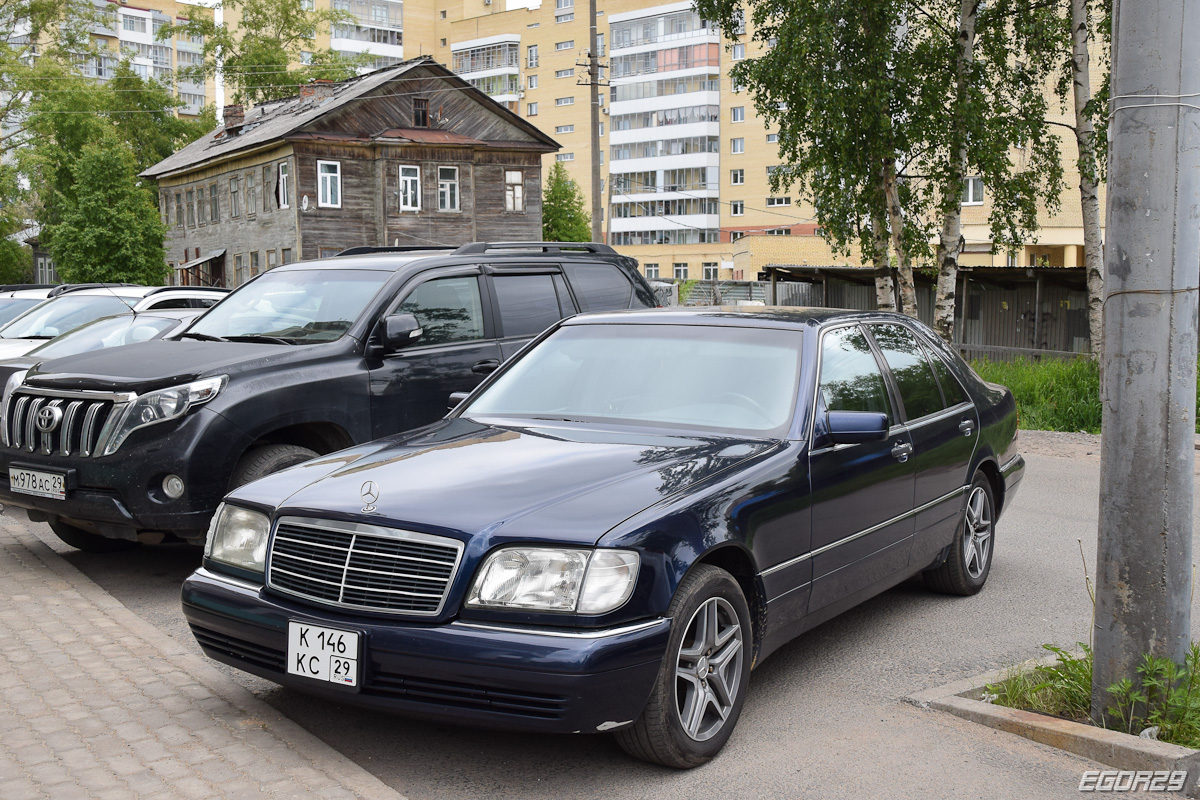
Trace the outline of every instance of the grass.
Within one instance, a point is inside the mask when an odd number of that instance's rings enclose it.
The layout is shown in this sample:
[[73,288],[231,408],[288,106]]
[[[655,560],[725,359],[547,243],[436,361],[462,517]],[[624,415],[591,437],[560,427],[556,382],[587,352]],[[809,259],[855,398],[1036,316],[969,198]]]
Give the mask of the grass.
[[996,362],[985,359],[972,362],[972,367],[985,380],[1002,384],[1012,391],[1020,413],[1020,428],[1025,429],[1055,431],[1100,433],[1102,412],[1098,363],[1089,358],[1081,357],[1073,360],[1047,359],[1037,362],[1022,358],[1009,362]]
[[[1170,659],[1144,655],[1135,680],[1126,678],[1108,687],[1107,726],[1136,736],[1146,729],[1157,728],[1156,739],[1200,750],[1200,644],[1193,642],[1181,666]],[[1042,645],[1059,657],[1057,663],[1037,666],[1030,670],[1012,668],[999,683],[987,686],[987,696],[998,705],[1042,712],[1082,722],[1089,722],[1092,674],[1092,652],[1087,646],[1080,644],[1082,655],[1076,655],[1050,645]]]

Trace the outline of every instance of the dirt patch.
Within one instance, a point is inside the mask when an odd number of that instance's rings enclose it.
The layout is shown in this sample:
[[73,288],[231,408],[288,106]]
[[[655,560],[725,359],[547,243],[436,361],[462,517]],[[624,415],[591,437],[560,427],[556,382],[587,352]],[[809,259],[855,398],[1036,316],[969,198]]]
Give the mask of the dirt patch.
[[1020,430],[1018,438],[1018,450],[1025,455],[1035,455],[1074,459],[1081,458],[1099,460],[1101,436],[1097,434],[1060,432],[1029,430]]

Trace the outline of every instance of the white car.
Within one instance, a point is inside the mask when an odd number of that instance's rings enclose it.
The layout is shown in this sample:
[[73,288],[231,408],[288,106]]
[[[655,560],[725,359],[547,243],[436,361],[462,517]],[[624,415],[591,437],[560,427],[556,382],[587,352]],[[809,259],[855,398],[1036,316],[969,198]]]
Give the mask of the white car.
[[222,298],[229,290],[204,287],[154,287],[115,284],[111,285],[84,285],[67,287],[16,317],[0,329],[0,360],[22,356],[43,342],[101,317],[124,312],[184,308],[207,308]]

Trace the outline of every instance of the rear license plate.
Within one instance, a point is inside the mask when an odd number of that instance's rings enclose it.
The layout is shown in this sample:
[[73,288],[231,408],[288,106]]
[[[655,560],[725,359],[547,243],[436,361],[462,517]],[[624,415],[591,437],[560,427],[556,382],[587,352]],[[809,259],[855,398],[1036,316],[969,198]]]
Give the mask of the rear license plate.
[[360,633],[322,627],[302,622],[289,620],[287,661],[288,673],[351,687],[359,687]]
[[65,474],[10,466],[9,471],[10,487],[13,492],[59,500],[65,500],[67,488]]

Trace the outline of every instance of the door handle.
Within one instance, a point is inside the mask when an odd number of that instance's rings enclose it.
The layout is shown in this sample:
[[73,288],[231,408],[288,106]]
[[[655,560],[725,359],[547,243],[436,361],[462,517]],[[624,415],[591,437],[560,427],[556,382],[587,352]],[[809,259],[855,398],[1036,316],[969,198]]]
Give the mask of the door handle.
[[500,365],[500,361],[497,359],[489,359],[477,362],[471,367],[471,371],[478,374],[488,374],[497,369]]
[[966,438],[971,436],[974,430],[974,421],[969,419],[965,419],[960,424],[958,428]]
[[902,442],[897,444],[892,448],[891,453],[899,462],[903,463],[907,461],[909,456],[913,450],[912,444],[907,442]]

